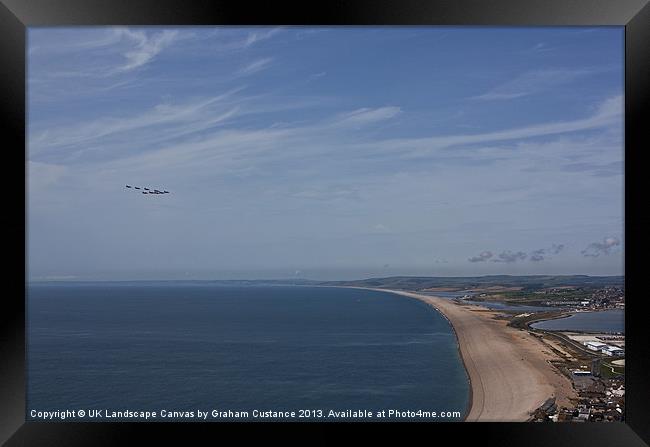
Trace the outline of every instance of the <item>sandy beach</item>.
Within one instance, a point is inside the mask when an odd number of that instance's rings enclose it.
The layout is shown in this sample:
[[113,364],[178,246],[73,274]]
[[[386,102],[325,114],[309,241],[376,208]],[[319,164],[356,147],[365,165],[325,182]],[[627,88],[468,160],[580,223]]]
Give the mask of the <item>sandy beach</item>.
[[492,318],[497,314],[480,306],[458,304],[452,300],[395,290],[375,289],[390,292],[424,301],[437,309],[450,321],[457,335],[460,352],[469,376],[471,387],[471,405],[466,421],[497,421],[504,422],[528,420],[532,412],[551,397],[555,397],[558,406],[569,405],[568,398],[577,397],[569,379],[562,375],[549,361],[557,359],[556,355],[545,345],[526,331],[508,327],[505,321]]

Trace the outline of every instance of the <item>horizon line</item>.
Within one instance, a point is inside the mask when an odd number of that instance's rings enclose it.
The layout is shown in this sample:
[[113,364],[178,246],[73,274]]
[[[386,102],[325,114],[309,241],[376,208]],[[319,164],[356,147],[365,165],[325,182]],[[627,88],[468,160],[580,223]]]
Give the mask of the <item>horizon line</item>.
[[492,274],[490,275],[466,276],[432,276],[410,275],[376,276],[351,279],[332,279],[322,280],[306,278],[253,278],[209,279],[185,278],[163,279],[80,279],[64,278],[58,279],[54,278],[44,279],[27,279],[25,283],[40,282],[148,282],[236,282],[248,281],[252,282],[271,281],[277,282],[280,281],[292,281],[315,282],[321,283],[328,282],[348,282],[387,279],[405,278],[418,279],[442,279],[453,278],[457,279],[468,278],[486,278],[505,277],[514,278],[537,277],[571,277],[604,278],[624,278],[626,274],[600,275],[576,274],[535,274],[523,275],[501,274]]

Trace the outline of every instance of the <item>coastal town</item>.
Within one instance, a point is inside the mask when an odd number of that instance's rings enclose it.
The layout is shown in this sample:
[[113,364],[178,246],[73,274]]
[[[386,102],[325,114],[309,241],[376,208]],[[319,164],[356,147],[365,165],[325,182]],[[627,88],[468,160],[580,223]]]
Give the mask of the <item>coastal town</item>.
[[[464,420],[473,421],[513,420],[540,422],[608,422],[625,421],[625,336],[622,318],[625,307],[624,277],[500,277],[476,278],[431,278],[397,277],[348,282],[345,286],[372,288],[418,299],[432,305],[448,319],[454,328],[459,341],[459,348],[467,369],[473,394],[471,406]],[[586,317],[597,322],[583,327],[565,323]],[[519,396],[515,400],[504,398],[509,393]],[[487,348],[492,356],[483,355]],[[527,390],[525,394],[519,391],[522,387]]]
[[[625,362],[625,334],[617,331],[602,331],[598,332],[549,330],[533,326],[538,322],[564,318],[573,314],[621,309],[625,309],[625,295],[623,286],[608,286],[597,288],[569,287],[550,288],[530,293],[528,302],[538,303],[558,310],[519,313],[505,312],[500,316],[509,319],[509,326],[528,331],[562,359],[553,363],[554,367],[570,380],[577,396],[570,405],[558,406],[554,397],[547,399],[544,404],[531,414],[530,421],[539,422],[608,422],[625,420],[625,382],[624,378]],[[462,296],[460,300],[492,300],[490,293],[480,293],[478,297],[467,294]],[[553,298],[540,301],[539,296]],[[579,300],[574,298],[580,296]]]
[[[532,327],[534,323],[553,319],[564,318],[572,314],[620,309],[625,308],[625,296],[623,286],[609,286],[590,290],[578,287],[552,288],[533,292],[531,298],[537,303],[538,296],[551,296],[551,300],[544,300],[538,303],[558,310],[518,313],[508,312],[501,314],[510,320],[509,325],[529,332],[562,360],[551,362],[557,370],[570,380],[577,397],[571,400],[571,404],[558,406],[555,397],[550,397],[536,410],[531,414],[529,421],[538,422],[608,422],[625,420],[625,382],[624,378],[625,360],[625,335],[620,332],[557,331]],[[474,298],[470,295],[464,295],[461,299],[466,301]],[[482,293],[478,298],[486,299],[490,294]],[[582,296],[579,300],[574,299],[575,295]]]
[[[531,415],[531,421],[542,422],[608,422],[625,420],[625,335],[620,332],[605,332],[551,331],[530,327],[534,321],[541,321],[532,314],[519,314],[513,320],[529,317],[525,324],[526,330],[538,337],[558,354],[564,360],[553,364],[559,371],[570,379],[578,397],[572,406],[557,406],[554,398],[548,400]],[[578,303],[570,303],[579,306],[571,310],[575,312],[592,312],[625,308],[624,291],[623,287],[604,287],[590,292],[589,298]],[[551,305],[558,305],[555,300]],[[553,342],[559,343],[553,347]]]

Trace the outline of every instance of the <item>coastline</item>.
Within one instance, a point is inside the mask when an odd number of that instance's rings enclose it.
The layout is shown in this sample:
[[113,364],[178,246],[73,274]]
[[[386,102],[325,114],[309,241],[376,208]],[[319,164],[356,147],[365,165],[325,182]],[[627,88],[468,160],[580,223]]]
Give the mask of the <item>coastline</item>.
[[448,320],[456,337],[460,354],[469,380],[469,404],[464,421],[516,422],[529,420],[531,413],[553,396],[560,405],[567,404],[569,399],[576,396],[569,379],[565,377],[549,362],[558,358],[535,337],[526,331],[507,326],[506,321],[494,319],[497,312],[475,305],[462,305],[447,299],[398,290],[365,288],[371,290],[386,292],[422,301],[432,306]]

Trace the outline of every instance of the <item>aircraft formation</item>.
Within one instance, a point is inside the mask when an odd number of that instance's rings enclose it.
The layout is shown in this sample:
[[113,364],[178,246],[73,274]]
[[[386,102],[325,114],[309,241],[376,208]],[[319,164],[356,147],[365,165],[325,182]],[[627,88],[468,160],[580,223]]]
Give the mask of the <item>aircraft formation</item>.
[[129,185],[127,183],[126,188],[140,190],[142,194],[169,194],[169,191],[165,190],[151,189],[146,187],[142,187]]

